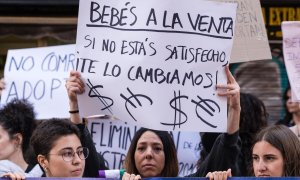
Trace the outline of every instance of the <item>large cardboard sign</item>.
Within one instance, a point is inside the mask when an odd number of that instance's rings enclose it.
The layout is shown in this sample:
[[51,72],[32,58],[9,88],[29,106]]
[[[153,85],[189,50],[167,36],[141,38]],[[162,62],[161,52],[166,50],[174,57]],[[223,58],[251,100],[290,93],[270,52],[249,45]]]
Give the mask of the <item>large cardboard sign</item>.
[[300,22],[298,21],[284,21],[282,24],[283,46],[283,52],[285,64],[287,71],[289,80],[291,87],[292,101],[296,102],[300,101]]
[[[123,169],[123,161],[124,161],[132,139],[136,131],[138,131],[140,127],[131,125],[125,122],[116,120],[112,121],[103,119],[94,119],[89,121],[88,127],[90,131],[97,150],[103,156],[106,161],[106,166],[112,169]],[[173,138],[176,147],[179,164],[179,176],[184,176],[192,173],[196,171],[196,165],[197,161],[200,157],[201,143],[199,133],[193,132],[175,132],[171,131],[170,133]]]
[[117,0],[80,0],[76,50],[78,58],[77,70],[81,72],[86,84],[86,92],[78,98],[82,117],[100,114],[106,114],[141,126],[164,130],[222,132],[226,131],[227,108],[226,97],[217,97],[215,85],[227,83],[223,67],[229,64],[234,32],[236,12],[236,4],[206,1],[200,2],[198,0],[184,1],[164,0],[135,0],[129,2]]
[[[46,119],[55,117],[60,118],[69,118],[69,108],[68,99],[65,87],[65,78],[68,78],[69,74],[68,72],[75,67],[75,45],[67,45],[65,46],[57,46],[41,48],[36,48],[13,50],[9,50],[5,68],[5,76],[6,88],[3,93],[2,98],[2,106],[14,98],[24,98],[34,103],[34,107],[39,119]],[[88,127],[90,131],[96,147],[99,153],[103,155],[106,161],[106,165],[111,169],[121,169],[128,149],[135,132],[140,128],[121,121],[111,120],[103,120],[97,119],[95,120],[90,120]],[[192,173],[196,167],[196,163],[199,158],[201,145],[199,133],[195,132],[170,132],[174,140],[178,152],[179,164],[179,175],[182,176]]]
[[214,0],[212,1],[231,2],[235,2],[238,4],[237,9],[236,19],[236,23],[233,46],[230,63],[243,62],[258,60],[268,60],[272,59],[271,53],[269,45],[268,38],[262,13],[260,2],[260,0]]
[[6,88],[2,93],[1,102],[1,106],[9,102],[14,98],[21,99],[27,99],[34,104],[35,111],[37,112],[37,119],[46,119],[54,117],[64,118],[69,117],[68,108],[69,110],[68,98],[65,86],[65,81],[69,75],[69,71],[75,68],[76,63],[75,58],[75,45],[66,45],[62,46],[56,46],[50,47],[36,48],[9,50],[8,53],[4,73]]

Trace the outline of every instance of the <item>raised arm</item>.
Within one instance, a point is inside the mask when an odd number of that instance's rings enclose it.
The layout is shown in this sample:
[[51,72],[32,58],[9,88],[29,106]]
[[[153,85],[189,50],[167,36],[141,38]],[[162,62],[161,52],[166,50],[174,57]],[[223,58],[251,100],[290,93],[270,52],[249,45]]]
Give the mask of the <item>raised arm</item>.
[[217,88],[224,89],[227,91],[219,91],[218,94],[220,96],[227,96],[228,100],[228,119],[227,132],[228,134],[232,134],[238,131],[239,130],[240,114],[241,110],[240,101],[240,88],[238,84],[233,76],[230,71],[228,66],[226,66],[225,69],[227,77],[227,85],[219,85],[218,83]]
[[82,119],[80,118],[79,111],[77,96],[77,94],[82,94],[84,91],[84,83],[81,79],[81,75],[79,72],[75,71],[71,71],[68,80],[67,80],[65,85],[66,87],[69,99],[69,104],[70,108],[69,110],[70,114],[70,118],[71,120],[74,124],[78,124],[82,123]]
[[77,94],[82,94],[84,91],[84,83],[81,79],[81,76],[79,72],[75,71],[71,71],[70,76],[66,82],[66,88],[68,93],[70,109],[69,111],[70,113],[70,120],[80,129],[81,135],[81,141],[82,145],[88,148],[90,153],[89,154],[88,158],[86,160],[86,164],[84,172],[84,177],[98,177],[98,171],[101,170],[108,169],[105,165],[105,161],[102,155],[98,155],[98,154],[91,136],[87,128],[85,123],[83,123],[82,119],[79,114],[79,110],[78,103]]
[[191,177],[202,177],[206,176],[208,172],[221,171],[225,171],[230,168],[234,175],[239,175],[240,171],[238,165],[238,159],[240,152],[240,147],[238,142],[239,136],[238,130],[239,130],[240,113],[241,109],[240,104],[240,88],[238,84],[235,80],[228,68],[226,66],[225,70],[227,77],[227,84],[222,84],[224,85],[218,84],[217,87],[219,96],[224,96],[228,98],[228,122],[227,133],[224,133],[218,136],[218,138],[216,139],[210,152],[200,164],[198,169],[196,173],[189,175]]

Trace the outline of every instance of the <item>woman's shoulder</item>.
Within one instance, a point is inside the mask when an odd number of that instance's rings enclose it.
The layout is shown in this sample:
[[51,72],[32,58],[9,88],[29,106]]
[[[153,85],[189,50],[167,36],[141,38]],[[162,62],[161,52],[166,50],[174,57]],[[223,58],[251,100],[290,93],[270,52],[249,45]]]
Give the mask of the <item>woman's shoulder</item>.
[[26,170],[25,169],[26,175],[24,176],[29,177],[42,177],[44,174],[43,170],[41,168],[38,164],[32,165],[34,164],[30,164],[30,166],[29,164]]
[[10,172],[17,172],[24,173],[23,169],[19,166],[11,161],[7,160],[0,160],[0,176],[5,173]]
[[290,127],[295,125],[294,121],[292,119],[288,118],[283,118],[285,119],[281,119],[276,122],[275,121],[275,125],[284,125]]

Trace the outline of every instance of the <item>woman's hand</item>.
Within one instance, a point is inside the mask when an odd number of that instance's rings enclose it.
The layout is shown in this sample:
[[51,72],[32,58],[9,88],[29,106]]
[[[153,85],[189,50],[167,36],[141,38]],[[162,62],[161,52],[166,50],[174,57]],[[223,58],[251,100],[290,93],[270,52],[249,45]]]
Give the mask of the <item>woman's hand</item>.
[[227,78],[227,83],[225,86],[224,84],[222,85],[218,84],[216,85],[218,89],[224,89],[227,91],[219,91],[218,94],[220,96],[227,96],[228,98],[228,104],[230,109],[235,109],[240,110],[240,88],[238,84],[233,76],[230,71],[228,66],[226,66],[225,69],[226,74]]
[[1,78],[0,81],[0,97],[2,94],[2,90],[5,89],[5,83],[4,78]]
[[220,171],[210,172],[205,176],[209,178],[209,180],[227,180],[228,177],[232,177],[231,170],[231,169],[226,170],[228,171]]
[[78,124],[82,123],[82,120],[79,115],[79,109],[77,97],[77,94],[82,94],[84,91],[84,83],[81,79],[81,76],[79,72],[75,71],[71,71],[70,73],[70,77],[67,80],[65,86],[66,87],[69,99],[70,113],[70,119],[73,123]]
[[241,109],[240,102],[240,88],[238,84],[233,76],[230,71],[228,66],[226,66],[225,69],[227,77],[227,81],[228,81],[226,85],[223,85],[217,84],[217,88],[222,90],[223,91],[218,91],[218,95],[221,96],[227,96],[228,100],[228,125],[227,132],[228,134],[232,134],[236,132],[239,128],[240,114]]
[[25,179],[25,175],[22,173],[18,173],[16,172],[12,173],[14,172],[9,172],[4,174],[3,173],[2,177],[10,178],[12,180],[24,180]]
[[76,102],[77,104],[77,94],[82,94],[84,91],[84,83],[81,79],[81,74],[79,72],[75,71],[71,71],[70,74],[70,75],[66,82],[65,86],[67,90],[69,98],[69,100],[72,102]]
[[141,176],[139,175],[131,174],[124,172],[122,179],[123,180],[140,180],[141,178]]

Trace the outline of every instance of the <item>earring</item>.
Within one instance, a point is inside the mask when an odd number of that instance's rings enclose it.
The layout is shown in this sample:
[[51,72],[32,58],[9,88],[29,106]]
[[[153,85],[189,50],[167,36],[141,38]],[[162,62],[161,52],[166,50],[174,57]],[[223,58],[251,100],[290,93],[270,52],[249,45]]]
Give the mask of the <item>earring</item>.
[[45,166],[43,166],[43,170],[45,171],[46,174],[48,172],[48,168]]

